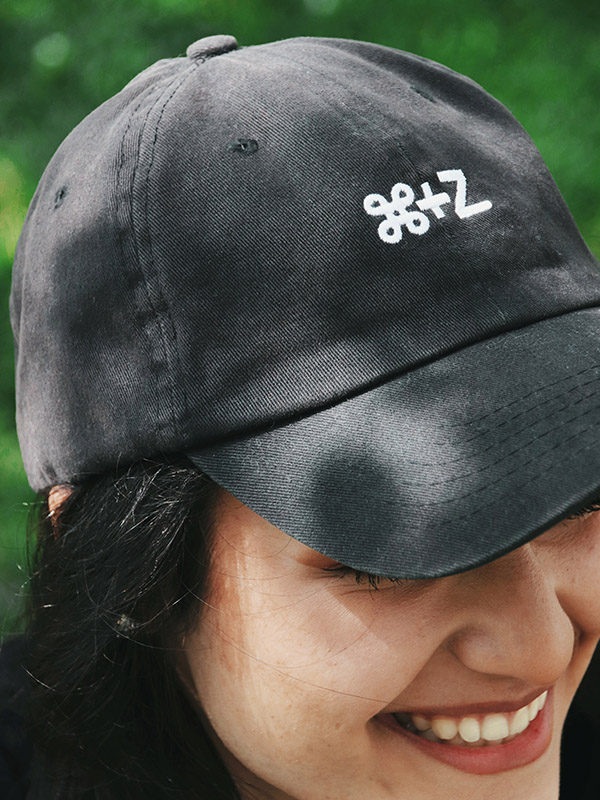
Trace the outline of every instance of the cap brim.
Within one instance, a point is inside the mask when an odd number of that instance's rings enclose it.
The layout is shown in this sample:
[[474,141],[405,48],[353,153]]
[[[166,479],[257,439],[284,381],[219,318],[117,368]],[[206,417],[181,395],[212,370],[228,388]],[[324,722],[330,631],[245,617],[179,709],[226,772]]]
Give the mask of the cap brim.
[[257,435],[189,453],[189,457],[216,482],[273,525],[312,548],[350,567],[383,576],[414,579],[446,576],[485,564],[521,545],[551,527],[593,496],[600,486],[600,308],[571,312],[470,346],[321,411]]

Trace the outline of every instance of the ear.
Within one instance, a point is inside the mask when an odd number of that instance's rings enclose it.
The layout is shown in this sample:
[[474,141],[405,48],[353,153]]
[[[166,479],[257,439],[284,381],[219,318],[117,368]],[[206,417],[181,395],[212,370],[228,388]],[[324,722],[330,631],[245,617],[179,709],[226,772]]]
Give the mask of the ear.
[[60,515],[63,504],[71,495],[73,488],[66,484],[60,484],[52,487],[49,492],[47,501],[48,503],[49,515],[52,525],[54,533],[54,538],[58,539],[60,532]]

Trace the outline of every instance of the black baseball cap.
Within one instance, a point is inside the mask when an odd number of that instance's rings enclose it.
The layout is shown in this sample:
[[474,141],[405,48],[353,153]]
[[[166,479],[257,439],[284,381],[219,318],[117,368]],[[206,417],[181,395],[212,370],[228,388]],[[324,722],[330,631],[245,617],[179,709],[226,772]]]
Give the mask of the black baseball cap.
[[26,471],[35,491],[60,483],[76,484],[144,457],[181,452],[242,502],[291,536],[350,567],[389,577],[432,579],[487,563],[532,539],[591,498],[600,488],[600,271],[533,142],[507,109],[471,80],[425,58],[373,44],[340,39],[300,38],[241,48],[232,36],[213,36],[191,44],[186,56],[158,61],[82,121],[60,146],[40,181],[17,246],[11,302],[17,361],[17,424]]

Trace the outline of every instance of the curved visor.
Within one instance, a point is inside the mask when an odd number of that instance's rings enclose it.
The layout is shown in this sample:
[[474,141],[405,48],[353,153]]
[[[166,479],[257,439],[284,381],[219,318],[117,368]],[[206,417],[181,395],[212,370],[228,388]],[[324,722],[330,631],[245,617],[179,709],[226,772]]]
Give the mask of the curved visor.
[[596,492],[600,484],[600,309],[592,308],[553,318],[468,347],[331,407],[261,434],[187,454],[213,479],[269,522],[317,551],[354,568],[389,577],[417,579],[444,576],[482,565],[516,548],[555,524]]

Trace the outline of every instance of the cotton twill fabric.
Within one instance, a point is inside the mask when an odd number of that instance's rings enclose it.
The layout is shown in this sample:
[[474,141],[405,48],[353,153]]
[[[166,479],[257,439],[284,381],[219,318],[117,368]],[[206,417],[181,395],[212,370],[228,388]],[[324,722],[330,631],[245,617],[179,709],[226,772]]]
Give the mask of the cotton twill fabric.
[[[143,457],[215,445],[305,416],[473,343],[576,309],[600,303],[600,273],[538,151],[509,111],[469,78],[419,56],[368,43],[303,37],[195,58],[164,59],[146,70],[81,122],[57,150],[36,191],[16,250],[10,313],[17,347],[17,423],[26,472],[36,492],[60,482],[75,483]],[[402,241],[391,246],[378,236],[379,219],[366,213],[363,201],[372,192],[388,197],[395,182],[405,182],[420,196],[422,183],[454,193],[452,185],[438,183],[439,170],[463,169],[469,203],[491,201],[492,209],[462,220],[451,203],[423,236],[405,231]],[[233,146],[242,137],[257,144],[243,153]]]
[[[164,59],[143,72],[80,123],[59,148],[40,181],[16,249],[10,315],[16,342],[17,427],[26,473],[36,492],[58,483],[78,484],[146,458],[190,452],[215,480],[286,532],[352,567],[399,577],[433,577],[461,571],[493,559],[544,529],[600,483],[593,386],[587,383],[598,361],[599,317],[580,310],[600,306],[600,270],[534,144],[507,109],[470,79],[417,55],[357,41],[305,37],[243,48],[227,37],[194,44],[186,58]],[[412,203],[441,196],[448,198],[425,213]],[[382,224],[403,232],[392,244]],[[412,206],[393,203],[403,193]]]
[[311,416],[254,437],[191,453],[191,459],[221,485],[278,528],[328,556],[354,568],[390,577],[429,578],[460,572],[493,560],[546,530],[597,491],[600,485],[600,309],[588,309],[557,317],[469,347]]

